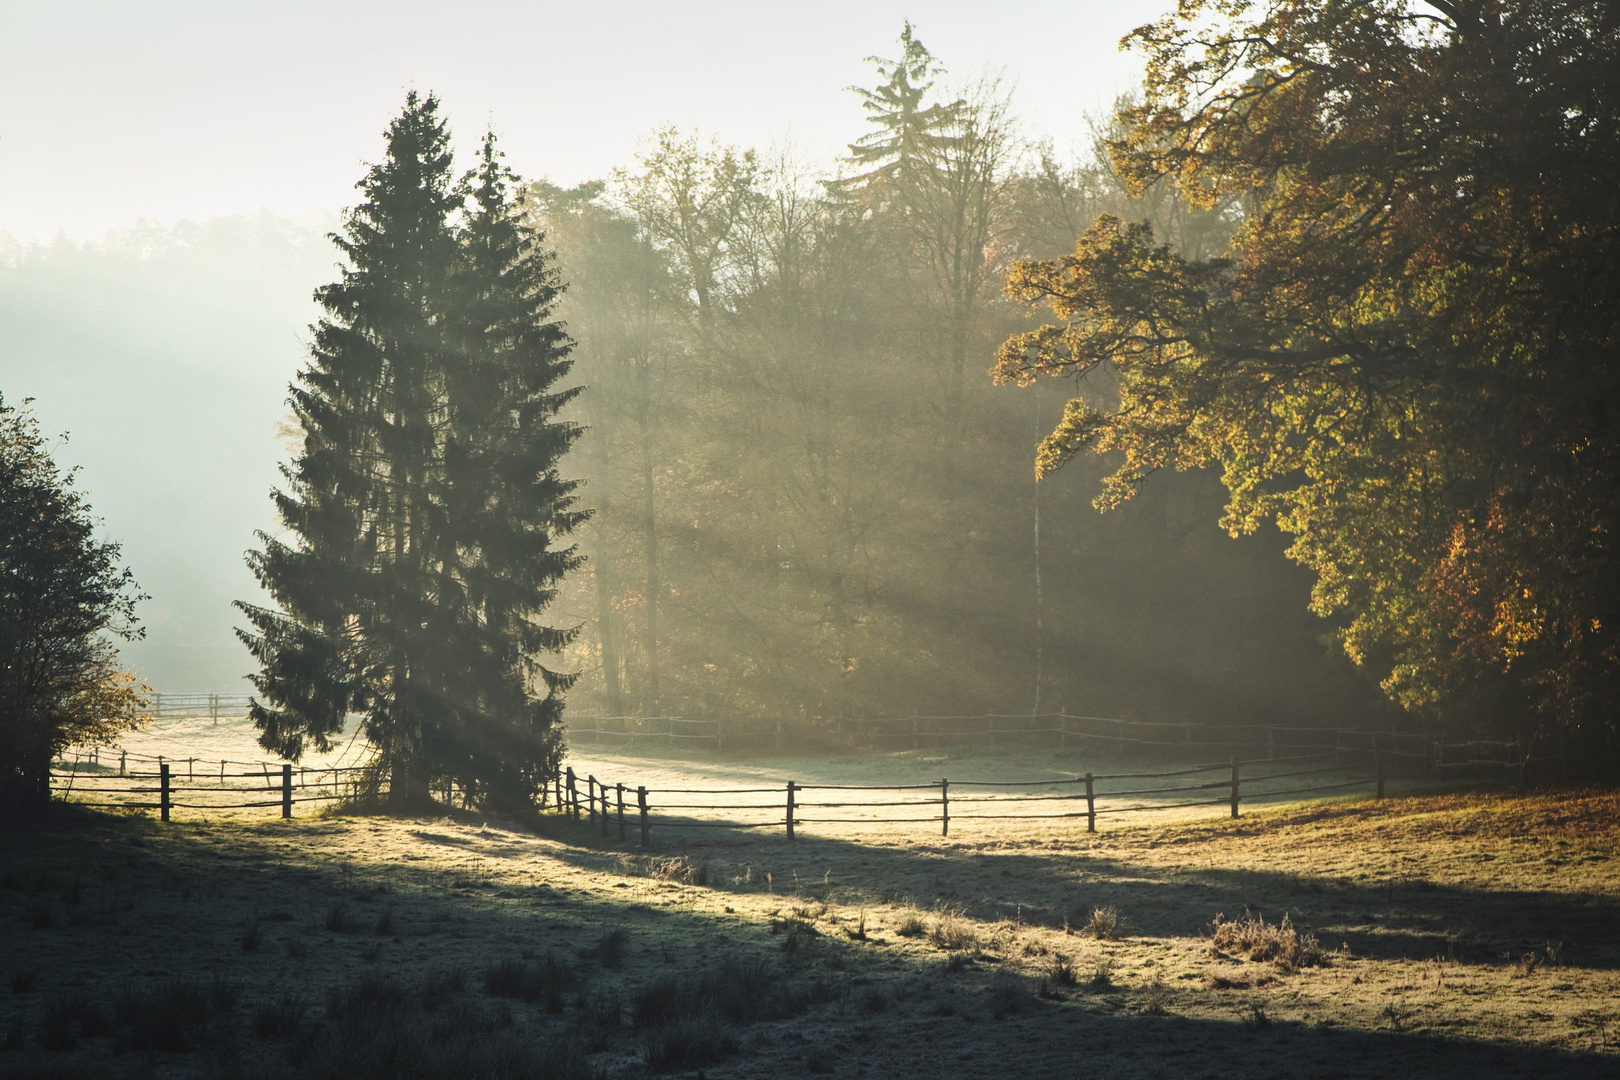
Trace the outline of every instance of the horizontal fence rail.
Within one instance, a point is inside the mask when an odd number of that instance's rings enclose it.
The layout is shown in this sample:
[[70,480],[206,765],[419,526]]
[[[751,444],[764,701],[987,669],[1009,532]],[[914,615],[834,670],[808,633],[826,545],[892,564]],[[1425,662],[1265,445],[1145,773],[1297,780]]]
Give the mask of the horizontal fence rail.
[[306,767],[283,763],[232,761],[228,759],[181,758],[92,750],[56,761],[51,771],[52,789],[57,796],[79,804],[125,810],[158,810],[161,821],[169,822],[171,809],[218,810],[280,808],[282,818],[291,818],[296,804],[324,804],[361,798],[375,786],[375,771],[367,767]]
[[1240,759],[1156,772],[1089,773],[1062,779],[1012,780],[954,780],[888,785],[803,784],[790,780],[774,787],[653,788],[606,781],[566,766],[553,778],[545,800],[552,811],[623,842],[633,829],[646,847],[654,829],[782,829],[790,840],[803,825],[905,825],[937,827],[949,837],[952,821],[1085,821],[1087,832],[1097,832],[1099,818],[1123,814],[1220,806],[1237,819],[1241,805],[1314,794],[1347,794],[1359,789],[1380,799],[1385,797],[1389,763],[1379,746],[1363,751],[1334,750],[1272,759]]
[[[1121,720],[1057,712],[1035,716],[1003,714],[851,719],[818,723],[841,740],[874,747],[923,746],[926,739],[1008,746],[1045,738],[1048,745],[1098,750],[1175,749],[1191,755],[1219,747],[1222,760],[1149,771],[1090,773],[1060,779],[939,781],[885,785],[798,784],[654,789],[582,778],[569,766],[547,781],[540,806],[627,837],[627,813],[645,845],[652,829],[781,829],[792,839],[800,825],[935,825],[948,837],[952,821],[1084,821],[1095,832],[1099,817],[1224,805],[1235,818],[1242,803],[1367,790],[1383,798],[1388,775],[1443,775],[1454,770],[1497,772],[1516,769],[1521,783],[1531,763],[1563,761],[1563,752],[1504,740],[1449,741],[1426,733],[1255,724],[1227,725]],[[378,772],[371,766],[305,768],[284,763],[171,757],[92,748],[54,763],[51,785],[58,795],[84,804],[155,811],[167,822],[171,810],[279,810],[290,818],[296,805],[351,802],[378,795]],[[674,740],[716,751],[782,743],[783,721],[571,715],[567,719],[573,742],[637,745],[641,740]],[[162,694],[152,702],[157,715],[218,718],[247,710],[247,695]],[[447,781],[437,791],[445,805],[468,804],[467,793]]]

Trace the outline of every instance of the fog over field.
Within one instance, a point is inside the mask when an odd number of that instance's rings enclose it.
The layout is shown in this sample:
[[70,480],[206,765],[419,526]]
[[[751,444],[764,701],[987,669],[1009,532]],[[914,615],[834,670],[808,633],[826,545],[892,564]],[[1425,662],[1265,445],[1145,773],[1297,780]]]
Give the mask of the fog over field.
[[584,7],[552,3],[471,5],[447,25],[440,10],[424,4],[61,3],[8,12],[0,38],[0,389],[11,404],[29,396],[46,431],[71,434],[58,460],[82,469],[79,482],[149,598],[139,609],[147,637],[124,648],[126,660],[158,689],[242,692],[250,661],[229,631],[238,621],[228,603],[257,593],[241,557],[272,519],[267,495],[288,446],[277,438],[288,384],[305,359],[314,288],[335,278],[339,257],[327,240],[363,166],[381,153],[379,134],[408,86],[435,91],[447,99],[463,149],[493,123],[517,172],[568,186],[608,175],[659,125],[675,123],[750,145],[791,144],[826,166],[862,131],[860,103],[845,87],[870,82],[867,55],[889,55],[904,16],[916,20],[933,50],[964,76],[995,69],[1015,87],[1030,136],[1047,135],[1070,152],[1087,144],[1088,122],[1136,79],[1117,39],[1157,8],[1156,4],[1016,3],[989,13],[974,4],[833,4],[807,9],[734,3]]

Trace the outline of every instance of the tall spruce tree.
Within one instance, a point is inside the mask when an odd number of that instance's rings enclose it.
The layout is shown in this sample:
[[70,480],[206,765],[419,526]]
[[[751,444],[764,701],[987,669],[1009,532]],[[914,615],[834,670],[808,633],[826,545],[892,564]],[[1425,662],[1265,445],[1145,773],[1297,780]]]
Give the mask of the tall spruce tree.
[[310,362],[290,391],[305,443],[273,498],[292,543],[263,533],[249,563],[278,609],[239,603],[254,629],[238,633],[260,665],[251,712],[266,748],[297,761],[307,744],[324,751],[355,712],[396,805],[424,802],[432,785],[452,778],[481,803],[510,807],[530,801],[559,754],[555,725],[568,679],[534,664],[534,653],[564,645],[569,634],[535,623],[556,579],[576,562],[571,548],[551,548],[581,518],[554,464],[576,435],[553,417],[572,392],[551,391],[568,368],[566,336],[547,318],[559,286],[534,237],[519,228],[491,139],[477,180],[476,207],[458,228],[468,189],[454,177],[448,134],[434,97],[412,94],[388,130],[386,155],[358,185],[365,196],[334,241],[349,260],[340,280],[316,293],[327,314],[315,327]]
[[952,139],[952,132],[966,103],[962,101],[925,103],[937,76],[945,70],[921,42],[909,21],[904,22],[899,41],[903,49],[899,60],[868,57],[884,81],[874,89],[850,87],[860,97],[871,130],[849,146],[849,163],[856,172],[834,187],[846,197],[864,195],[884,203],[899,197],[903,202],[930,167],[931,158]]
[[574,548],[552,544],[588,518],[588,512],[576,509],[577,482],[561,478],[556,463],[580,435],[579,427],[556,416],[580,391],[556,385],[570,371],[572,343],[552,314],[563,287],[552,259],[517,201],[520,180],[503,165],[492,134],[483,140],[478,168],[469,177],[473,205],[464,229],[456,313],[464,361],[448,371],[445,458],[453,549],[443,566],[452,579],[440,593],[466,605],[447,620],[447,629],[468,645],[466,670],[473,675],[458,704],[464,728],[445,750],[464,757],[455,778],[475,796],[502,807],[521,802],[552,774],[560,757],[561,695],[574,680],[539,663],[538,656],[562,650],[575,631],[545,626],[534,618],[554,599],[557,582],[581,561]]

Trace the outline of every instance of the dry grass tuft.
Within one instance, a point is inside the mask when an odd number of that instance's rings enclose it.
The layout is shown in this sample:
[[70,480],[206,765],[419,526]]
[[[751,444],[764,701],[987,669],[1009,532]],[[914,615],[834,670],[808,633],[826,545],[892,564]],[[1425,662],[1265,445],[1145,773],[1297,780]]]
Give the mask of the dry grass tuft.
[[958,908],[942,908],[928,932],[929,940],[938,947],[953,952],[975,953],[979,950],[982,943],[979,935]]
[[1262,916],[1246,913],[1241,919],[1227,920],[1224,915],[1217,915],[1212,925],[1211,950],[1216,955],[1238,955],[1259,962],[1272,962],[1279,970],[1286,971],[1326,964],[1327,958],[1315,935],[1302,934],[1295,929],[1286,914],[1278,924],[1267,924]]
[[1112,941],[1119,940],[1124,930],[1124,921],[1114,907],[1094,907],[1079,929],[1079,933],[1100,940]]
[[659,880],[673,883],[706,887],[709,879],[709,866],[707,862],[695,862],[688,856],[683,855],[651,859],[644,863],[646,876]]
[[538,961],[525,958],[508,958],[491,964],[485,969],[484,982],[486,992],[495,997],[534,1002],[543,1002],[549,1012],[562,1012],[562,993],[573,987],[577,979],[576,971],[567,964],[560,962],[550,953]]
[[1206,973],[1205,986],[1210,990],[1253,989],[1268,986],[1276,981],[1275,977],[1268,969],[1249,970],[1233,967],[1211,969]]
[[988,991],[988,1008],[993,1018],[1001,1019],[1008,1015],[1025,1012],[1034,1005],[1035,999],[1025,979],[1013,971],[1003,968],[994,972]]
[[920,913],[915,910],[908,910],[901,917],[895,931],[898,936],[912,938],[925,936],[928,931],[928,926]]
[[1155,973],[1152,979],[1143,987],[1141,1007],[1141,1012],[1146,1015],[1159,1016],[1166,1015],[1170,992],[1161,975]]

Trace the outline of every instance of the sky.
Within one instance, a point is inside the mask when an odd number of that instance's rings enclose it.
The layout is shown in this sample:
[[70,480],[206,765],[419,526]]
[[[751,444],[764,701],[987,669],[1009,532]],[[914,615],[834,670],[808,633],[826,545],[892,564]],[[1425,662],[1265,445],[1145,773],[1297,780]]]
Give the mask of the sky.
[[411,87],[438,93],[463,149],[492,123],[519,173],[569,185],[631,162],[640,137],[670,122],[755,148],[790,141],[813,159],[828,160],[861,131],[861,108],[847,86],[873,83],[868,55],[893,56],[902,20],[910,17],[924,43],[960,77],[997,70],[1016,86],[1015,108],[1032,132],[1069,147],[1084,140],[1086,119],[1134,84],[1140,61],[1117,51],[1120,36],[1170,6],[1168,0],[984,0],[765,2],[460,2],[305,0],[57,0],[0,4],[0,230],[21,241],[88,240],[144,220],[165,224],[266,210],[290,216],[333,212],[350,204],[364,163],[379,153],[380,133]]

